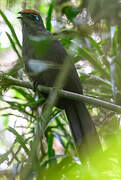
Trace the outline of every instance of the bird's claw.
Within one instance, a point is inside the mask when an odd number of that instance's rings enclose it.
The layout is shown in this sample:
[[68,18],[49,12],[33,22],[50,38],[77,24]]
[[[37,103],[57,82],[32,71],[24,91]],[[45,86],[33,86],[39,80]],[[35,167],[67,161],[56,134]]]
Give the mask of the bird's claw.
[[33,85],[33,89],[35,93],[37,91],[38,83],[39,85],[38,81],[34,81]]

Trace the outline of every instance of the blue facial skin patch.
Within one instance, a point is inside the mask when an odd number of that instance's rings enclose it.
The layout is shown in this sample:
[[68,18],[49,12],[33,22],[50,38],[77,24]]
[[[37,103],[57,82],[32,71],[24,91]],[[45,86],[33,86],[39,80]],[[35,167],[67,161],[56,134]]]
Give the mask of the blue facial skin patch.
[[40,19],[39,20],[39,15],[35,15],[36,20],[39,21]]

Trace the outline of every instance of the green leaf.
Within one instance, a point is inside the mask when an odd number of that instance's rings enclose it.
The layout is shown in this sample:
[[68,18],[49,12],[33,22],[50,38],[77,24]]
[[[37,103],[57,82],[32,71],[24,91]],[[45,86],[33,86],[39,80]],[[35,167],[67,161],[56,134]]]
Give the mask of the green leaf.
[[79,70],[80,78],[81,82],[86,80],[86,79],[90,81],[92,82],[90,83],[95,82],[93,83],[97,82],[99,84],[104,86],[105,84],[105,87],[111,89],[112,87],[112,83],[109,81],[103,78],[102,78],[99,76],[94,75],[90,73],[90,74],[80,71]]
[[111,40],[112,50],[112,54],[111,52],[112,56],[116,56],[117,54],[118,44],[119,46],[118,39],[118,27],[116,26],[112,26],[111,29]]
[[7,152],[1,155],[0,156],[0,163],[1,165],[4,161],[8,160],[7,161],[9,160],[8,156],[10,153],[10,151],[7,151]]
[[88,38],[93,46],[94,49],[98,51],[100,55],[103,55],[103,53],[101,49],[100,44],[99,44],[90,36],[88,36]]
[[16,53],[22,65],[24,64],[21,56],[18,50],[17,50],[15,42],[14,42],[9,33],[6,32],[8,38],[11,44],[13,49]]
[[4,116],[3,124],[6,129],[8,126],[9,119],[7,115],[5,118]]
[[[15,116],[16,118],[20,117],[19,118],[26,119],[26,117],[22,118],[24,117],[22,115],[18,115],[11,113],[6,113],[1,115],[3,116],[1,117],[11,116]],[[8,125],[7,126],[8,128]]]
[[53,156],[53,145],[54,135],[50,133],[48,137],[48,156],[51,157]]
[[63,137],[62,134],[61,134],[57,132],[53,132],[54,136],[58,139],[62,146],[65,148],[65,143],[63,139],[61,138]]
[[55,154],[55,152],[53,148],[54,135],[50,132],[49,133],[47,138],[48,142],[48,155],[50,162],[50,166],[52,162],[52,164],[56,164],[56,159],[54,158]]
[[52,14],[54,6],[54,1],[51,3],[50,4],[47,17],[46,20],[46,29],[49,31],[51,31],[52,23],[51,25]]
[[31,93],[26,92],[25,89],[24,89],[17,87],[13,87],[11,88],[18,92],[19,96],[20,94],[29,101],[31,102],[35,101],[34,98]]
[[77,13],[78,15],[81,10],[80,8],[72,6],[65,6],[62,10],[62,11],[66,16],[68,20],[72,21],[74,17],[75,18],[77,15]]
[[99,71],[103,77],[105,76],[108,80],[110,78],[109,74],[104,70],[106,69],[103,69],[103,66],[94,55],[85,48],[79,48],[80,55],[85,59],[89,61],[93,66],[93,67]]
[[29,155],[29,150],[26,145],[26,142],[22,136],[22,135],[19,134],[14,128],[10,127],[8,127],[8,131],[9,131],[15,135],[16,139],[16,140],[21,146],[23,148],[27,155]]
[[25,113],[25,114],[30,116],[33,117],[33,115],[27,112],[26,111],[26,104],[22,104],[17,102],[11,101],[4,101],[7,103],[11,106],[11,109],[18,110],[20,112]]
[[19,48],[21,48],[21,45],[18,39],[14,29],[12,25],[5,15],[2,10],[0,10],[0,14],[4,20],[5,22],[8,26],[12,34],[12,35],[14,38]]

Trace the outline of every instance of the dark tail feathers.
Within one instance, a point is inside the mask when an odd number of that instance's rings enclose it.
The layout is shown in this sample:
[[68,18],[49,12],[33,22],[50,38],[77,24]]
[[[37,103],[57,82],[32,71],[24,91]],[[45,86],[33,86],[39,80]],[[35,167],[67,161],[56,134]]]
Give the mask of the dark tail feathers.
[[101,149],[101,146],[100,141],[93,122],[91,118],[85,105],[82,103],[81,102],[67,101],[67,103],[65,107],[66,114],[70,124],[71,129],[74,139],[76,143],[82,146],[87,149],[87,148],[91,150],[92,152],[92,148]]

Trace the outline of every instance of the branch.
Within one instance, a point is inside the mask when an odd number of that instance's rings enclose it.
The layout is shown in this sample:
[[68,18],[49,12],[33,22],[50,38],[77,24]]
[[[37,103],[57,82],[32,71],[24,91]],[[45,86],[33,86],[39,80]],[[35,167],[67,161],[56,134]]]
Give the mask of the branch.
[[[104,108],[114,111],[118,113],[121,113],[121,106],[108,102],[104,101],[98,99],[83,95],[67,91],[63,90],[58,90],[58,96],[70,99],[81,102],[82,100],[85,103]],[[0,85],[3,86],[7,87],[11,85],[11,86],[15,85],[16,86],[32,89],[33,89],[33,84],[29,82],[15,79],[15,78],[9,76],[2,73],[0,75]],[[52,90],[53,88],[40,85],[38,87],[38,91],[49,94]]]

